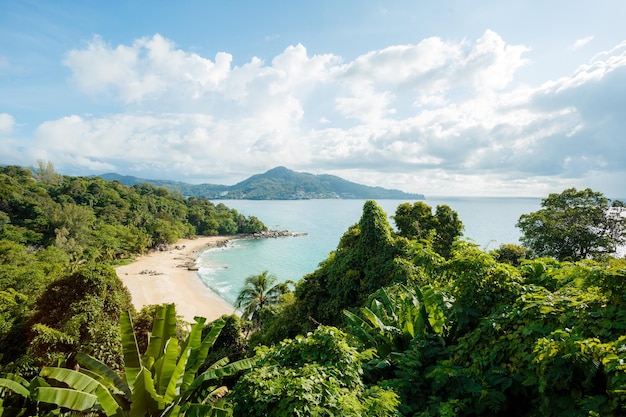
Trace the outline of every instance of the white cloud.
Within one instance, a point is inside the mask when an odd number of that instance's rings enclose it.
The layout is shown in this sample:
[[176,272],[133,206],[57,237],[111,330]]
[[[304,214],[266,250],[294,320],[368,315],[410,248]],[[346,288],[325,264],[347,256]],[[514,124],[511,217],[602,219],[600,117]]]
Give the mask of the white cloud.
[[568,48],[571,50],[577,50],[582,48],[591,42],[594,38],[594,36],[587,36],[587,37],[579,39],[578,39]]
[[15,121],[13,117],[9,114],[5,113],[0,113],[0,134],[6,134],[11,133],[15,125]]
[[[145,99],[154,99],[168,93],[194,97],[206,90],[214,90],[230,71],[232,56],[225,53],[218,53],[213,61],[175,48],[173,43],[157,34],[150,38],[137,39],[131,46],[119,45],[114,48],[105,44],[101,37],[95,36],[88,44],[86,49],[69,51],[64,63],[71,68],[78,86],[88,93],[95,94],[110,91],[126,103],[140,102]],[[170,91],[174,88],[181,90]]]
[[[626,43],[600,54],[571,74],[533,88],[516,82],[516,71],[530,63],[525,57],[529,47],[509,44],[493,31],[487,31],[475,41],[453,41],[432,37],[415,44],[393,46],[366,53],[348,62],[333,54],[309,55],[303,44],[289,46],[269,62],[256,58],[236,67],[229,53],[219,53],[212,59],[179,49],[170,41],[158,35],[125,45],[111,46],[96,36],[82,49],[68,52],[66,61],[78,86],[88,93],[118,101],[125,112],[97,117],[74,115],[41,124],[36,133],[36,146],[47,151],[57,166],[61,161],[95,171],[103,169],[154,177],[200,180],[244,168],[251,174],[280,164],[296,169],[327,170],[375,185],[406,177],[407,190],[432,194],[459,193],[470,183],[476,193],[504,190],[508,185],[521,194],[543,195],[537,183],[553,175],[553,184],[568,184],[586,173],[626,169],[618,156],[626,150],[617,137],[624,130],[626,90]],[[449,181],[458,181],[459,189],[436,192]]]

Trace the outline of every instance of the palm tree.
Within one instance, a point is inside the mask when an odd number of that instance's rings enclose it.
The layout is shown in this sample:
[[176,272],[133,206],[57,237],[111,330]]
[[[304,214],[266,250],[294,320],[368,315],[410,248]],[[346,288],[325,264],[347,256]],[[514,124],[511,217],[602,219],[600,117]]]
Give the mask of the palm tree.
[[292,281],[276,284],[276,277],[268,273],[267,270],[258,275],[252,275],[245,279],[245,283],[236,300],[235,307],[241,310],[243,317],[251,320],[256,327],[259,323],[259,313],[264,307],[277,304],[282,295],[290,291],[288,284]]

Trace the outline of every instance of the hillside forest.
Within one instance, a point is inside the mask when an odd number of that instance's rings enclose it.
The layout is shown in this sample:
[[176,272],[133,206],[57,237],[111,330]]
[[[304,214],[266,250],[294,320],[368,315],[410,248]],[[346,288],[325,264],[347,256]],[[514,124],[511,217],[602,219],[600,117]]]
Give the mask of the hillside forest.
[[365,201],[360,219],[344,233],[336,248],[314,271],[294,283],[281,281],[268,270],[248,278],[237,302],[242,315],[225,316],[209,324],[202,318],[187,324],[177,317],[175,305],[154,305],[135,312],[128,293],[112,268],[138,254],[193,235],[245,233],[265,228],[257,218],[247,218],[227,207],[141,183],[130,187],[96,178],[59,176],[50,164],[40,163],[38,168],[2,167],[0,176],[0,416],[36,415],[151,416],[618,416],[626,414],[626,260],[615,253],[626,241],[623,205],[591,190],[569,189],[545,198],[539,211],[521,216],[517,224],[522,232],[522,245],[506,244],[488,252],[462,239],[463,223],[449,206],[430,207],[423,202],[399,204],[391,220],[374,201]]

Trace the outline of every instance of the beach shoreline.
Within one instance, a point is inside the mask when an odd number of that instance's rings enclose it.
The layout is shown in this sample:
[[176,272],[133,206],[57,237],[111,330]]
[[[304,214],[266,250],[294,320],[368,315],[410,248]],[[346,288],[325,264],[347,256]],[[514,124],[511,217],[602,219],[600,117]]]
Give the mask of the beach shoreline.
[[167,250],[157,251],[136,258],[132,263],[115,268],[117,275],[128,289],[132,298],[132,302],[136,309],[140,310],[143,306],[152,304],[175,303],[177,313],[186,321],[193,323],[195,316],[205,317],[208,322],[215,320],[224,315],[236,313],[236,309],[212,290],[204,285],[199,276],[195,266],[200,250],[224,244],[234,237],[228,236],[200,236],[192,239],[182,239],[169,246]]

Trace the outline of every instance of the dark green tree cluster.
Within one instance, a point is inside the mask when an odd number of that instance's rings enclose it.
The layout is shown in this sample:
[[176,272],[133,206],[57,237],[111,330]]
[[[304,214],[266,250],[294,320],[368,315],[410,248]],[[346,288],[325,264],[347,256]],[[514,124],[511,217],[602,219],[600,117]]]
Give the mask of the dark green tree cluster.
[[72,353],[82,351],[95,357],[115,369],[122,367],[119,322],[121,313],[131,308],[129,295],[110,265],[187,236],[252,233],[266,230],[265,226],[255,217],[246,217],[222,204],[215,205],[206,200],[194,198],[186,199],[165,189],[143,184],[127,187],[119,183],[96,178],[62,176],[56,173],[52,164],[38,160],[38,167],[32,170],[13,166],[0,167],[0,366],[5,369],[28,373],[39,366],[52,364]]
[[409,239],[416,240],[430,244],[434,251],[445,257],[449,257],[453,244],[462,233],[463,229],[463,225],[456,212],[446,205],[438,205],[433,215],[431,207],[420,201],[413,204],[405,203],[399,205],[393,218],[398,229],[398,234]]
[[[267,229],[256,217],[246,217],[222,204],[215,205],[208,200],[196,198],[187,199],[166,189],[144,184],[127,187],[120,184],[94,177],[73,177],[57,175],[56,180],[40,181],[34,178],[31,170],[17,167],[1,167],[0,172],[0,238],[37,247],[57,246],[75,258],[102,260],[125,258],[162,244],[172,243],[181,238],[202,235],[253,233]],[[47,178],[53,174],[37,174],[35,178]]]
[[376,386],[367,388],[363,382],[363,374],[359,353],[355,347],[349,345],[347,334],[335,328],[320,326],[313,332],[307,335],[284,341],[271,348],[264,347],[256,351],[254,368],[241,377],[234,388],[233,398],[235,415],[258,416],[374,416],[395,416],[398,403],[397,396],[391,391]]

